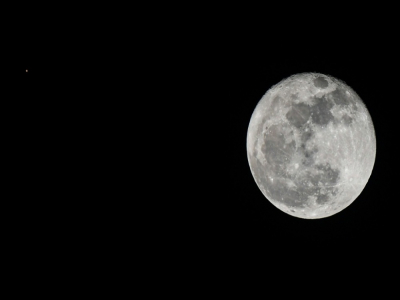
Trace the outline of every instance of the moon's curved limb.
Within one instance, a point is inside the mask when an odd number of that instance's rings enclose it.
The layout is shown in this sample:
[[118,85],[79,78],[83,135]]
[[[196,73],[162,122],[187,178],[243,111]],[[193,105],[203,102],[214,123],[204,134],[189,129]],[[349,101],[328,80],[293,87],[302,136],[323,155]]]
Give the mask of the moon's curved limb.
[[312,219],[328,217],[344,209],[356,199],[365,186],[372,172],[376,151],[376,139],[372,121],[367,109],[357,94],[343,82],[333,77],[316,73],[303,73],[289,77],[271,88],[262,98],[257,105],[250,120],[247,137],[247,155],[252,174],[259,188],[271,203],[283,211],[293,216]]

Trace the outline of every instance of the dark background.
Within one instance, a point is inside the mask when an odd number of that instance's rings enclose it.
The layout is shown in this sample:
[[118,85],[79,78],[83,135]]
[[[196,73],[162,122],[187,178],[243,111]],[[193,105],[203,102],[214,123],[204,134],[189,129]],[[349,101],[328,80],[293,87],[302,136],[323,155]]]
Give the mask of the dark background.
[[[86,142],[99,127],[82,124],[82,119],[91,120],[93,108],[105,112],[98,124],[117,124],[109,120],[125,119],[128,123],[117,128],[130,136],[129,151],[143,151],[139,159],[127,159],[115,167],[123,169],[117,175],[133,180],[123,181],[132,188],[122,197],[110,197],[95,204],[82,194],[74,194],[73,202],[53,200],[64,196],[70,189],[52,184],[43,201],[13,203],[10,227],[18,233],[23,245],[44,245],[70,229],[80,233],[76,226],[66,227],[58,223],[59,217],[74,216],[93,218],[87,207],[108,207],[109,203],[120,203],[117,210],[103,216],[98,226],[91,225],[91,235],[96,235],[104,223],[117,229],[111,233],[124,239],[134,236],[132,243],[138,244],[135,231],[146,237],[145,247],[154,261],[164,262],[185,261],[189,273],[200,266],[212,273],[217,270],[235,270],[239,265],[248,265],[255,271],[275,276],[290,276],[301,282],[303,275],[312,273],[310,280],[324,280],[327,271],[338,275],[346,283],[363,274],[388,277],[387,272],[398,267],[398,194],[396,188],[398,177],[398,83],[399,49],[396,43],[397,28],[388,8],[383,10],[355,11],[340,8],[328,14],[301,14],[296,17],[296,8],[291,7],[290,13],[280,14],[273,8],[243,10],[232,6],[192,12],[156,25],[146,20],[133,27],[116,27],[111,35],[103,35],[103,28],[82,33],[81,28],[71,35],[69,27],[59,26],[55,32],[37,25],[21,35],[3,69],[7,94],[11,100],[6,102],[4,122],[11,139],[16,141],[7,149],[26,173],[16,172],[8,177],[23,198],[44,187],[29,179],[38,176],[37,169],[43,170],[42,161],[46,161],[46,179],[59,172],[58,162],[68,163],[71,151],[85,161],[80,154],[83,150],[72,143],[60,144],[65,138]],[[251,115],[258,102],[270,87],[288,76],[302,72],[317,72],[333,76],[345,82],[354,89],[365,103],[374,122],[377,144],[376,160],[370,179],[360,196],[346,209],[329,218],[313,220],[295,218],[278,210],[264,197],[254,181],[247,161],[246,134]],[[146,144],[142,135],[150,131],[151,141]],[[137,226],[132,224],[143,214],[146,218]],[[20,182],[29,182],[29,187],[21,190]],[[79,165],[71,173],[81,175]],[[145,171],[136,170],[140,164],[145,164]],[[151,207],[146,209],[136,207],[138,203]],[[89,184],[89,174],[81,185]],[[80,128],[91,127],[90,134]],[[65,128],[65,124],[80,124],[75,126]],[[138,192],[139,187],[144,188],[144,195]],[[117,200],[133,198],[133,202]],[[109,38],[114,42],[110,51]],[[70,137],[71,130],[78,134]],[[133,118],[139,125],[131,124]]]

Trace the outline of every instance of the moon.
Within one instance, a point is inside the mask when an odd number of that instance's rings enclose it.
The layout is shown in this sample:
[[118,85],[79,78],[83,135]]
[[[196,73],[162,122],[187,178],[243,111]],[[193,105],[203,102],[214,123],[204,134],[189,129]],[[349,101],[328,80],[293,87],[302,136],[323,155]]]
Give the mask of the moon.
[[332,216],[349,206],[360,194],[368,182],[374,165],[376,153],[376,139],[372,119],[366,107],[355,91],[339,79],[319,73],[301,73],[286,78],[268,90],[258,103],[251,117],[247,134],[247,157],[254,180],[263,194],[275,207],[292,216],[307,219],[317,219]]

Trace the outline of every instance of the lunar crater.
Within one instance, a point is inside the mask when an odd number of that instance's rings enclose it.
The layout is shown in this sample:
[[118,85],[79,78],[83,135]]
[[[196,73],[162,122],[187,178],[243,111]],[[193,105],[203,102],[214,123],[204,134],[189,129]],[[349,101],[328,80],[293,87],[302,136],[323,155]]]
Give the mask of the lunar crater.
[[314,85],[319,88],[326,89],[324,88],[328,87],[328,82],[325,78],[320,76],[320,77],[315,78],[313,81]]

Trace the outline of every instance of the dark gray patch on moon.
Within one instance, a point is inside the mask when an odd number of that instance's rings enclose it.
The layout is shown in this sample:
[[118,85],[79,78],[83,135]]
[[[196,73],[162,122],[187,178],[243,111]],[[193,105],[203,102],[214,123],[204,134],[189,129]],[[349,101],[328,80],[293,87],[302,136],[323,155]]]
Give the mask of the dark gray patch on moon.
[[[340,173],[340,171],[332,168],[329,164],[319,164],[315,166],[317,173],[315,174],[308,173],[308,180],[312,183],[314,191],[317,197],[316,202],[319,204],[323,204],[329,201],[329,195],[333,195],[333,196],[337,194],[337,187],[335,186],[338,182]],[[322,188],[326,191],[321,194]]]
[[333,169],[329,164],[325,164],[323,165],[319,164],[314,167],[319,171],[319,172],[310,178],[311,182],[316,185],[320,182],[324,185],[331,186],[337,184],[337,183],[339,176],[340,171],[338,170]]
[[338,105],[342,105],[346,106],[350,104],[350,101],[347,96],[345,91],[342,88],[338,87],[328,95],[332,96],[333,101]]
[[286,165],[296,150],[296,144],[294,140],[290,143],[286,143],[284,132],[285,126],[279,125],[272,125],[264,135],[264,144],[262,145],[261,150],[270,167],[270,171],[279,176],[285,175]]
[[310,140],[313,135],[313,131],[312,130],[308,128],[308,130],[307,131],[303,131],[301,137],[301,141],[302,143],[306,143],[309,139]]
[[314,123],[318,125],[327,125],[330,121],[334,120],[334,116],[332,114],[330,110],[333,106],[333,103],[324,96],[321,98],[316,98],[317,103],[311,107],[311,118]]
[[329,201],[329,198],[327,194],[320,194],[320,192],[317,196],[316,202],[319,204],[323,204]]
[[287,112],[286,117],[290,124],[298,128],[302,127],[308,120],[311,114],[310,107],[307,105],[303,103],[298,103],[300,104],[293,104],[291,109]]
[[303,155],[304,155],[303,159],[301,161],[303,165],[309,167],[313,165],[314,163],[314,159],[313,155],[317,152],[318,152],[318,149],[316,148],[311,149],[313,150],[304,149]]
[[346,92],[347,91],[342,88],[338,87],[335,90],[328,94],[331,99],[333,100],[336,105],[347,106],[351,106],[353,110],[357,111],[357,107],[353,100],[351,98]]
[[341,120],[342,120],[342,122],[346,125],[350,125],[353,121],[353,120],[350,116],[346,114],[346,115],[343,116]]
[[322,77],[318,77],[316,78],[315,78],[313,82],[316,87],[324,89],[324,88],[328,87],[328,81]]
[[312,166],[314,162],[313,154],[314,155],[317,151],[318,153],[318,149],[315,147],[312,149],[307,149],[306,145],[309,140],[313,137],[314,132],[309,128],[306,129],[308,129],[307,131],[303,131],[301,137],[300,136],[301,142],[299,151],[302,152],[302,157],[303,155],[302,161],[301,161],[304,166]]

